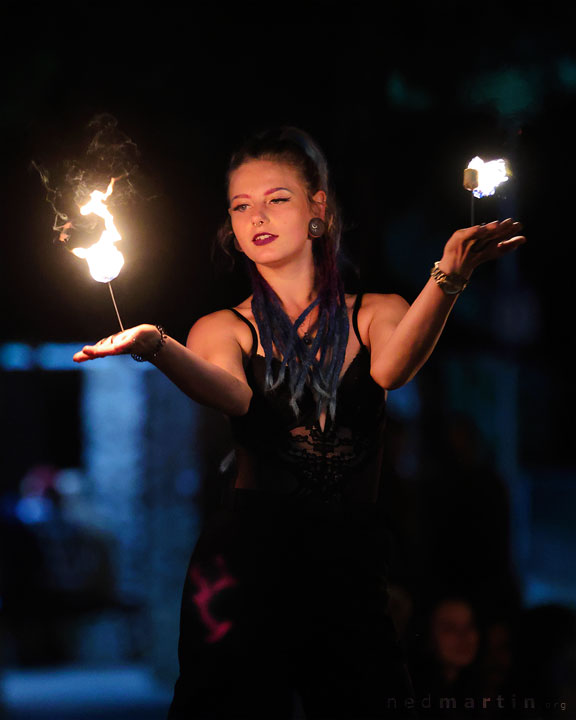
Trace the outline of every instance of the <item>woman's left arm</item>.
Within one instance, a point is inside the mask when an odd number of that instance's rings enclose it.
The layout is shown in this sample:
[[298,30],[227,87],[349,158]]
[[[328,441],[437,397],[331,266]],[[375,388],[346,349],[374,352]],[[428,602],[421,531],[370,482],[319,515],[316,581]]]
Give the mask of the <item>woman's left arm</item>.
[[[371,375],[378,384],[387,389],[395,389],[409,382],[424,364],[436,345],[458,295],[447,295],[432,276],[411,306],[398,296],[381,296],[381,302],[374,303],[368,332],[371,346]],[[453,234],[447,243],[438,268],[446,274],[454,273],[469,279],[474,269],[482,263],[499,257],[517,248],[526,241],[519,233],[522,227],[511,219],[459,230]]]

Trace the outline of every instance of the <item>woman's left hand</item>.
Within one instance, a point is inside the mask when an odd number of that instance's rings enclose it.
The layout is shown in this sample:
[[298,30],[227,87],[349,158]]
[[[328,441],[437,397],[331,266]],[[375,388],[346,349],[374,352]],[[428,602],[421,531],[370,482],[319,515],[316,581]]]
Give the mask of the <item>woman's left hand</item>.
[[468,278],[476,267],[484,262],[498,258],[516,249],[526,242],[526,238],[520,234],[522,227],[520,223],[508,219],[501,222],[496,221],[488,224],[475,226],[456,231],[447,242],[439,267],[444,273],[456,273]]

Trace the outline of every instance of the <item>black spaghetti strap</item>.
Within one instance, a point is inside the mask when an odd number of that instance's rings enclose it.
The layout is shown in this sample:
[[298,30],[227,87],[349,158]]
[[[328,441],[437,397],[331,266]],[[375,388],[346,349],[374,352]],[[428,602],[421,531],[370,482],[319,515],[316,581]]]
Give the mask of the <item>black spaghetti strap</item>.
[[255,354],[257,350],[258,346],[258,336],[256,331],[253,325],[250,321],[234,308],[227,308],[235,314],[249,326],[251,330],[253,342],[250,355],[251,356]]
[[360,309],[363,295],[363,293],[358,293],[354,304],[352,320],[353,320],[353,327],[356,335],[361,345],[364,349],[366,347],[362,341],[358,328],[357,317],[359,309]]

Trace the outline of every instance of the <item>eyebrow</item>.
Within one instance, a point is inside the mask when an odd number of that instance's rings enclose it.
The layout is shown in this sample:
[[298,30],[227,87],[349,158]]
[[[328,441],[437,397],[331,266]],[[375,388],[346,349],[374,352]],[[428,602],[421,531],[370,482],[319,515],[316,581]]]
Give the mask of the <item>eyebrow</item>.
[[[280,190],[285,190],[292,193],[293,192],[289,189],[284,187],[277,187],[268,190],[263,194],[266,196]],[[231,202],[238,198],[250,198],[250,195],[246,194],[240,194],[233,196],[230,201]]]

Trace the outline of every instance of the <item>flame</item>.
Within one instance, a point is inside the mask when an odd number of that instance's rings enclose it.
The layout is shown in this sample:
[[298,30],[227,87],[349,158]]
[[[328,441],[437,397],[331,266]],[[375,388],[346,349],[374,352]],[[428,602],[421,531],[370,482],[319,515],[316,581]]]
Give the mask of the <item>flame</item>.
[[80,213],[84,215],[95,214],[103,219],[105,228],[97,242],[88,248],[77,248],[72,251],[77,257],[87,260],[91,275],[96,281],[106,283],[117,277],[124,263],[124,258],[121,252],[113,244],[122,238],[114,224],[113,217],[104,201],[112,194],[115,180],[112,178],[105,193],[96,189],[91,193],[89,202],[80,207]]
[[499,159],[487,162],[484,162],[480,157],[476,156],[469,163],[467,169],[472,169],[477,171],[477,186],[472,191],[474,196],[478,198],[489,196],[494,194],[497,187],[508,180],[510,172],[507,162],[503,159]]

